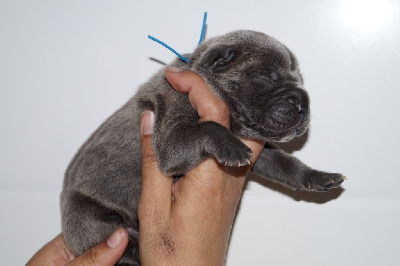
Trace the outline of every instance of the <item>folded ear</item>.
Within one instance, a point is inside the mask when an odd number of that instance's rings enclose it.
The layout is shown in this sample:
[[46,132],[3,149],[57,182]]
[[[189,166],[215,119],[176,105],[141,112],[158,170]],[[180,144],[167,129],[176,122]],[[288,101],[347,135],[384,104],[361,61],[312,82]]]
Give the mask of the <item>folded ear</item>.
[[232,62],[234,62],[237,57],[238,57],[238,52],[234,49],[236,48],[228,46],[222,45],[221,46],[213,47],[202,56],[200,65],[204,68],[208,70],[210,70],[214,72],[221,72],[227,69],[228,69]]

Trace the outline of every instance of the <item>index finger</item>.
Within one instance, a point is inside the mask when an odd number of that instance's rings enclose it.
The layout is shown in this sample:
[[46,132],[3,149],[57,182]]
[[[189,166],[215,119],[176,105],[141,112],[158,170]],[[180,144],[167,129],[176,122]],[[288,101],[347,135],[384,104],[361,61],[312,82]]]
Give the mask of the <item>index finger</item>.
[[[154,153],[154,150],[152,146],[152,139],[154,118],[154,114],[150,111],[146,111],[142,114],[141,121],[141,139],[142,161],[142,184],[138,210],[139,220],[143,217],[150,217],[164,213],[165,214],[169,213],[169,209],[170,207],[172,194],[171,190],[172,186],[172,178],[165,176],[158,167],[157,159]],[[143,221],[141,220],[141,226]]]

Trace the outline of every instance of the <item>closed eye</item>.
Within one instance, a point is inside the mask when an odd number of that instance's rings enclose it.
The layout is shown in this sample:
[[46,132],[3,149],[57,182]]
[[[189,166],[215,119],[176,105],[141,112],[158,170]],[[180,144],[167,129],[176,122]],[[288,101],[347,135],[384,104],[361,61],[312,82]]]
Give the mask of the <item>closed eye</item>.
[[279,80],[279,74],[275,71],[265,71],[267,72],[261,71],[263,72],[254,72],[249,75],[251,78],[259,80],[265,82],[267,82],[273,85],[277,83]]
[[258,75],[251,75],[249,81],[254,86],[261,89],[265,89],[269,90],[274,88],[275,87],[273,82],[268,78],[264,76]]
[[274,82],[271,80],[272,79],[264,75],[256,74],[252,74],[251,73],[250,78],[256,81],[259,81],[271,84],[272,85],[274,85]]

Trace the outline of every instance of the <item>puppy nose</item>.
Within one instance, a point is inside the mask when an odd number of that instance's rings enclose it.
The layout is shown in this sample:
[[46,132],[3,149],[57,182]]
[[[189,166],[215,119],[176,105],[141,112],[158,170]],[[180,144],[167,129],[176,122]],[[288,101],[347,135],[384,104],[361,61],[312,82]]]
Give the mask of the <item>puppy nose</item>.
[[299,114],[306,115],[308,114],[309,110],[309,100],[307,95],[303,90],[299,89],[292,89],[286,96],[286,101],[290,104],[295,107]]
[[291,104],[297,107],[298,106],[300,105],[299,101],[300,100],[296,97],[290,96],[292,97],[288,97],[286,100]]

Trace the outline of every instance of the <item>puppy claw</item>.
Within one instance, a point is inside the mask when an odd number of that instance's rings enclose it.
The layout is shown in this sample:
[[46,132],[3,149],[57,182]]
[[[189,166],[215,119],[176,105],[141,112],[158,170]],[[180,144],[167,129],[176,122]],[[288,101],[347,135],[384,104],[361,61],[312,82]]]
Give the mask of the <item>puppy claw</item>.
[[346,177],[345,177],[340,174],[331,173],[327,173],[319,171],[315,171],[313,170],[305,179],[303,185],[304,183],[304,188],[310,191],[327,191],[331,189],[339,187],[346,179]]
[[218,162],[227,166],[240,167],[245,165],[250,164],[250,160],[253,155],[252,150],[239,140],[234,137],[231,142],[226,141],[221,144],[216,151],[214,155]]
[[239,167],[244,166],[252,164],[251,163],[250,159],[246,159],[245,161],[241,163],[239,162],[238,161],[238,165]]

